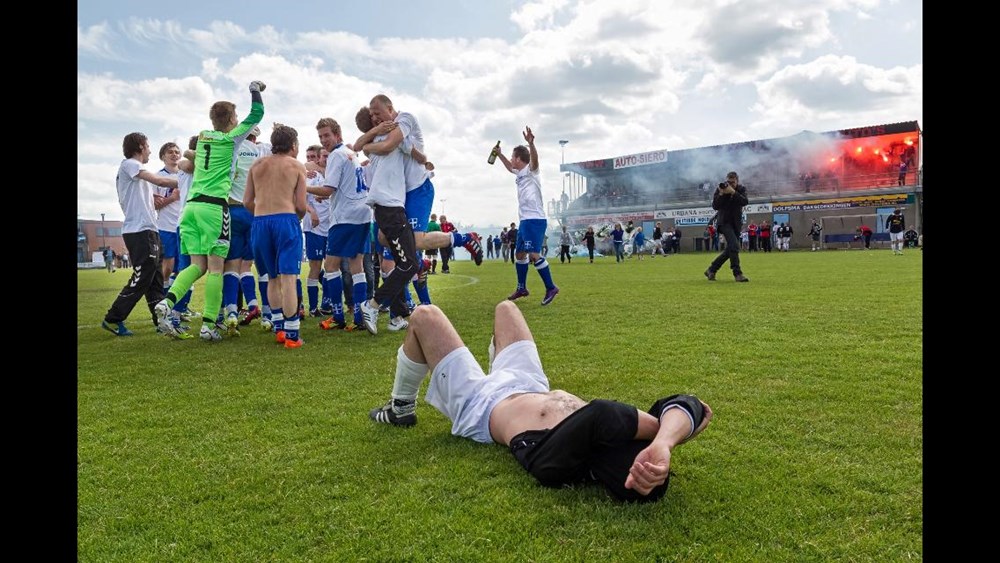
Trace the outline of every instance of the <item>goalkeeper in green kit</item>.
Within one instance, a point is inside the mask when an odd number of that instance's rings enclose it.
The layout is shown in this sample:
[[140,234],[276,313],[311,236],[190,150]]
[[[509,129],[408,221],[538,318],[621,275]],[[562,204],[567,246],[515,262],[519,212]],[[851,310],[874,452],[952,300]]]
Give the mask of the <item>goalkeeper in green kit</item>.
[[261,93],[265,88],[264,82],[252,81],[249,86],[251,97],[251,111],[245,119],[238,123],[235,103],[219,100],[210,108],[210,117],[214,130],[200,131],[195,152],[188,151],[184,154],[194,165],[193,180],[179,225],[181,236],[181,252],[191,256],[191,265],[179,272],[166,297],[155,306],[156,320],[162,332],[174,337],[179,337],[178,330],[172,325],[170,311],[178,299],[200,278],[207,272],[205,287],[205,305],[199,337],[207,341],[219,341],[222,337],[215,323],[222,301],[223,269],[230,243],[230,219],[228,197],[237,160],[236,151],[243,141],[263,118],[264,110]]

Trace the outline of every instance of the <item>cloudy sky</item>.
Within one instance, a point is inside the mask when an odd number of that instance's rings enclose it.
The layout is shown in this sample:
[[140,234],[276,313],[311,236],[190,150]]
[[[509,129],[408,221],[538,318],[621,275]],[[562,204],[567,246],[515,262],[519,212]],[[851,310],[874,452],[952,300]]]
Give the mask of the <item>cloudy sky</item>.
[[211,126],[207,109],[217,100],[233,100],[242,119],[249,109],[249,81],[265,81],[263,135],[266,140],[275,121],[296,127],[303,147],[318,142],[314,126],[320,117],[332,117],[343,125],[345,141],[359,136],[352,116],[377,93],[389,95],[397,109],[415,114],[423,129],[427,155],[435,164],[436,209],[460,225],[492,226],[518,220],[514,180],[500,164],[489,166],[485,159],[498,138],[506,154],[521,142],[524,125],[532,126],[540,156],[543,196],[547,201],[562,194],[559,139],[566,139],[566,163],[666,149],[673,150],[894,122],[922,120],[922,2],[918,0],[506,0],[374,1],[369,3],[175,0],[165,4],[104,0],[78,3],[78,217],[85,219],[122,219],[113,181],[120,162],[122,137],[133,130],[147,134],[154,152],[147,167],[159,170],[158,147],[169,140],[185,145],[188,137]]

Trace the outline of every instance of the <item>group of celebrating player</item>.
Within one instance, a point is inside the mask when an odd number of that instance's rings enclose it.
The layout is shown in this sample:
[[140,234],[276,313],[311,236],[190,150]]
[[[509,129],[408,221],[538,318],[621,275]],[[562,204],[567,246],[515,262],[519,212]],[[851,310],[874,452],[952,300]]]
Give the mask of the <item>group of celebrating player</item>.
[[[299,142],[297,130],[276,122],[269,143],[258,141],[260,123],[264,115],[263,82],[252,81],[250,114],[238,122],[234,103],[220,100],[209,110],[213,128],[191,138],[183,155],[175,143],[166,143],[159,152],[165,167],[155,175],[143,168],[150,153],[146,136],[132,132],[123,143],[124,160],[118,175],[118,195],[125,215],[122,235],[132,256],[149,256],[137,264],[132,276],[101,325],[117,335],[131,334],[123,322],[139,299],[145,295],[158,331],[178,339],[194,338],[185,324],[198,315],[187,308],[194,282],[205,276],[205,305],[199,337],[214,342],[257,319],[287,348],[301,347],[300,329],[304,314],[328,317],[319,324],[325,330],[364,330],[377,335],[379,312],[389,311],[388,330],[404,330],[414,305],[407,290],[411,282],[422,306],[431,303],[427,285],[428,262],[420,252],[447,247],[465,247],[479,266],[484,258],[480,238],[475,232],[426,232],[434,196],[433,165],[425,156],[422,129],[413,114],[396,111],[389,97],[379,94],[357,112],[355,123],[362,134],[353,144],[345,144],[340,124],[331,117],[320,118],[316,126],[319,143],[306,149],[306,163],[298,162]],[[540,254],[546,227],[533,134],[527,127],[523,135],[529,146],[517,146],[509,159],[496,151],[506,168],[516,175],[521,226],[516,255],[517,287],[510,300],[527,296],[526,278],[530,257],[546,286],[545,306],[558,294],[545,259]],[[372,292],[373,277],[363,265],[375,246],[375,256],[380,255],[381,284]],[[308,269],[306,285],[309,310],[305,311],[300,275],[304,237]],[[246,310],[237,309],[241,291]],[[257,266],[258,284],[254,284],[253,266]],[[352,313],[349,325],[344,301]]]

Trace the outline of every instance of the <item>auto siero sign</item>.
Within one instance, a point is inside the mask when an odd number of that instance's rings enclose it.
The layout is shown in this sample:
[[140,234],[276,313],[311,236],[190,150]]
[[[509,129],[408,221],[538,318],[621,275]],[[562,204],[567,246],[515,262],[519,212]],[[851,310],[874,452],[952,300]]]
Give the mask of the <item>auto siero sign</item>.
[[614,158],[614,169],[618,169],[653,164],[665,163],[667,160],[667,152],[665,149],[656,151],[635,154],[617,157]]

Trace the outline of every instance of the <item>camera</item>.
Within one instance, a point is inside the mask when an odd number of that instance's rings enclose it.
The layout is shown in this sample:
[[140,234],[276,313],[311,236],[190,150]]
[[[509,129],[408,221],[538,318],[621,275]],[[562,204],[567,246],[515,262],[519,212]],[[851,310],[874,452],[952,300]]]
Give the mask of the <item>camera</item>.
[[725,182],[720,182],[719,184],[719,188],[722,189],[726,188],[728,184]]

